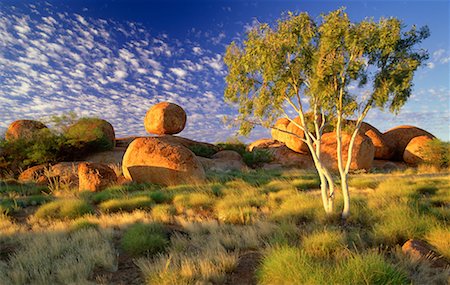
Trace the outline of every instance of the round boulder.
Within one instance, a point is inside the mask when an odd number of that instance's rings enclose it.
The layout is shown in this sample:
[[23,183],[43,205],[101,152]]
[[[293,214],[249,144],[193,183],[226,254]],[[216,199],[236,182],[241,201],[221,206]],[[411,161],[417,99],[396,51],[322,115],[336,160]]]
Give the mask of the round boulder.
[[98,151],[104,151],[113,149],[115,145],[115,134],[113,126],[108,122],[102,119],[94,118],[82,118],[74,124],[69,127],[66,132],[65,135],[69,142],[69,144],[75,147],[75,149],[80,150],[83,154]]
[[282,131],[287,131],[287,126],[289,125],[290,121],[286,118],[280,118],[275,122],[274,127],[271,131],[272,138],[280,142],[284,142],[286,139],[288,135],[288,134]]
[[287,128],[287,132],[291,133],[293,134],[286,134],[284,143],[285,143],[287,147],[296,152],[303,153],[308,153],[309,151],[308,147],[304,141],[300,140],[304,138],[304,132],[295,124],[301,125],[301,121],[300,117],[296,117],[293,121],[288,124]]
[[180,132],[184,129],[186,122],[187,117],[185,112],[182,107],[176,104],[168,102],[162,102],[157,104],[150,108],[146,114],[144,121],[144,125],[147,132],[153,134],[159,135],[168,134],[176,134]]
[[383,138],[388,146],[393,152],[393,159],[399,161],[403,160],[403,155],[407,146],[412,139],[416,137],[422,136],[426,136],[431,139],[436,138],[432,134],[422,129],[412,126],[398,126],[387,131],[383,134]]
[[79,191],[88,191],[95,192],[103,190],[104,188],[117,182],[117,177],[113,169],[112,169],[106,165],[98,163],[80,163],[78,166]]
[[371,139],[375,149],[375,151],[374,155],[375,159],[388,160],[392,157],[393,153],[393,152],[384,140],[383,135],[380,131],[368,123],[362,122],[360,129],[360,134],[364,134],[370,138]]
[[425,150],[429,142],[433,141],[430,137],[426,136],[419,136],[412,139],[411,140],[406,147],[403,156],[403,160],[407,163],[411,165],[415,165],[415,166],[421,163],[426,159],[426,155]]
[[122,166],[125,178],[139,183],[145,182],[166,185],[173,185],[202,182],[206,179],[204,170],[200,162],[191,150],[179,144],[172,144],[157,138],[148,138],[137,138],[130,144],[124,155]]
[[[358,134],[355,139],[352,153],[352,157],[350,167],[351,170],[365,169],[368,170],[372,167],[375,149],[370,138],[365,135]],[[337,154],[337,145],[336,134],[334,133],[326,133],[322,135],[321,150],[321,158],[327,167],[334,169],[338,169]],[[344,168],[347,160],[347,156],[351,135],[344,133],[342,135],[342,154]]]
[[38,121],[32,120],[17,120],[10,124],[5,134],[5,138],[8,142],[9,141],[20,139],[31,139],[39,130],[47,128],[44,124]]

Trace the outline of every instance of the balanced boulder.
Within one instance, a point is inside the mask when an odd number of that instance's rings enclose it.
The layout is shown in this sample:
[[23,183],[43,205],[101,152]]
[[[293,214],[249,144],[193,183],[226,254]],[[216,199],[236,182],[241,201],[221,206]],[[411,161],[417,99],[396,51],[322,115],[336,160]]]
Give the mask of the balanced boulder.
[[137,138],[130,144],[124,155],[122,166],[125,178],[139,183],[145,182],[166,185],[172,185],[201,182],[205,180],[205,172],[200,162],[192,151],[185,147],[179,144],[173,144],[158,138],[146,137],[148,138]]
[[389,130],[383,134],[383,138],[388,146],[393,152],[393,159],[399,161],[403,160],[403,155],[407,146],[412,139],[416,137],[422,136],[426,136],[432,139],[435,137],[428,132],[422,129],[412,126],[399,126]]
[[182,107],[176,104],[168,102],[162,102],[157,104],[150,108],[146,114],[144,121],[144,126],[147,132],[153,134],[159,135],[168,134],[176,134],[180,132],[184,129],[186,122],[187,117],[185,112]]
[[284,142],[288,138],[288,134],[285,132],[282,131],[287,131],[287,126],[289,125],[290,121],[286,118],[280,118],[275,122],[274,127],[271,131],[272,138],[280,142]]
[[[352,157],[350,167],[351,170],[364,169],[369,170],[372,166],[372,161],[373,163],[375,149],[370,138],[365,135],[358,134],[355,138],[352,154]],[[337,146],[336,132],[323,134],[321,145],[321,159],[328,168],[334,169],[338,169]],[[344,133],[342,135],[342,152],[343,166],[345,167],[347,161],[349,145],[351,139],[351,135]]]
[[426,148],[429,142],[433,141],[430,137],[426,136],[419,136],[412,139],[411,140],[406,147],[403,156],[403,160],[407,163],[415,166],[423,162],[426,158]]
[[43,129],[47,128],[44,124],[38,121],[32,120],[17,120],[10,124],[5,134],[5,139],[8,141],[20,139],[24,139],[25,140],[30,139],[38,132]]
[[117,177],[113,169],[112,169],[106,165],[98,163],[80,163],[78,167],[79,189],[81,191],[88,191],[95,192],[103,190],[104,188],[117,182]]
[[296,124],[300,125],[301,121],[300,117],[296,117],[293,121],[288,124],[287,129],[287,133],[283,142],[285,143],[287,147],[296,152],[303,153],[308,153],[309,149],[305,142],[301,140],[304,138],[304,132]]

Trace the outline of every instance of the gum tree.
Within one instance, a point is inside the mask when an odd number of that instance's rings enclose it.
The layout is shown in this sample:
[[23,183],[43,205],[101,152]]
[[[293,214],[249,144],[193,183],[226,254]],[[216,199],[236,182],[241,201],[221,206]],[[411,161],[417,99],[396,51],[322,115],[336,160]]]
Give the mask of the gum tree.
[[[323,205],[326,213],[332,213],[334,205],[334,183],[333,178],[321,159],[321,138],[326,125],[333,125],[337,140],[337,160],[344,202],[343,219],[347,218],[349,214],[350,198],[348,188],[348,178],[354,142],[362,122],[369,110],[375,107],[382,109],[388,108],[392,112],[398,112],[410,96],[413,74],[428,56],[425,51],[416,49],[417,44],[430,35],[427,27],[418,29],[414,26],[407,31],[402,31],[403,27],[401,22],[396,18],[381,19],[377,22],[367,19],[357,23],[351,22],[343,8],[321,16],[317,22],[306,13],[294,14],[289,12],[274,28],[267,24],[260,24],[249,31],[242,45],[234,42],[228,46],[224,60],[229,69],[226,79],[225,99],[239,106],[239,115],[237,119],[242,134],[248,134],[257,122],[272,128],[273,120],[282,115],[304,132],[303,137],[292,134],[308,146],[320,179]],[[351,118],[356,119],[353,128],[349,131],[351,136],[348,148],[347,161],[343,160],[342,138],[344,133],[343,126]],[[300,119],[299,123],[289,116],[288,108],[293,109]],[[352,89],[359,93],[351,93]],[[364,95],[360,94],[365,89]]]

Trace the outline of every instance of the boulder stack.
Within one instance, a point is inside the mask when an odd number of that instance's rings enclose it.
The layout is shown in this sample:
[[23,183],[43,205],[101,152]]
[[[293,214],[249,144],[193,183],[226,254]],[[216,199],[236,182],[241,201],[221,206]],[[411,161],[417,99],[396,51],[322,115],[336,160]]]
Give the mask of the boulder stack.
[[156,138],[146,137],[148,138],[137,138],[129,145],[124,155],[122,164],[123,172],[125,178],[139,183],[145,182],[166,185],[172,185],[192,183],[197,183],[205,180],[205,172],[200,162],[192,151],[185,147],[179,144],[175,144]]
[[304,141],[301,140],[304,138],[304,132],[296,124],[300,125],[301,121],[300,117],[296,117],[294,120],[287,125],[287,131],[293,134],[286,134],[284,143],[285,143],[287,147],[296,152],[301,153],[308,153],[309,151],[308,147]]
[[425,149],[426,148],[428,143],[432,141],[432,139],[428,136],[417,136],[419,137],[414,137],[407,145],[403,154],[403,160],[407,163],[415,166],[425,161]]
[[271,131],[272,138],[277,141],[282,142],[286,141],[288,134],[282,131],[287,131],[287,126],[289,125],[290,121],[286,118],[280,118],[275,122],[274,127]]
[[362,122],[360,129],[360,133],[365,135],[370,138],[373,144],[375,149],[374,158],[376,159],[387,160],[391,159],[391,158],[393,154],[393,150],[388,146],[383,137],[383,134],[377,129],[368,123]]
[[182,107],[176,104],[168,102],[161,102],[151,107],[146,114],[144,121],[144,126],[147,132],[152,134],[161,135],[169,135],[176,134],[180,132],[184,129],[186,122],[187,117],[185,112]]

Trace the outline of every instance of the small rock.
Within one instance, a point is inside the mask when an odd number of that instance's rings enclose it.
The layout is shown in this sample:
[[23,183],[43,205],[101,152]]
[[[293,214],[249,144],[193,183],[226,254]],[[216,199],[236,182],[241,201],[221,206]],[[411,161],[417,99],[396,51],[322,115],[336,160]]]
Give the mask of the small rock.
[[85,190],[93,192],[101,191],[108,186],[117,182],[117,177],[115,173],[111,168],[106,165],[98,163],[80,163],[78,167],[79,189],[81,191],[85,191]]
[[448,260],[447,260],[436,252],[433,249],[429,244],[423,241],[414,239],[409,239],[402,247],[402,252],[413,260],[416,261],[425,260],[429,262],[432,267],[443,268],[449,268],[450,264]]

